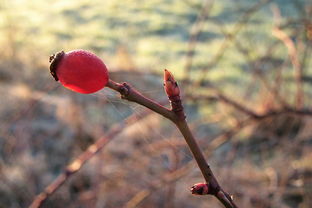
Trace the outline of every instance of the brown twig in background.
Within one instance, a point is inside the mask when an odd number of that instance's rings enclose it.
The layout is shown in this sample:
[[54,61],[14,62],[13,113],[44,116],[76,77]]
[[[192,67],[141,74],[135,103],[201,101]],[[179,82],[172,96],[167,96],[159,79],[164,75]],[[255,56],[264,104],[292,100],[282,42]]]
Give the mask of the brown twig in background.
[[272,34],[277,38],[283,42],[286,47],[287,48],[289,57],[294,68],[294,77],[296,82],[297,90],[295,97],[296,108],[299,109],[303,107],[304,101],[304,94],[303,89],[302,78],[303,74],[301,64],[298,57],[298,52],[294,42],[289,36],[287,33],[286,33],[279,27],[278,22],[280,18],[280,12],[278,8],[279,7],[272,7],[272,8],[276,23],[272,31]]
[[294,68],[294,75],[297,87],[296,98],[296,107],[299,109],[303,107],[304,99],[303,89],[302,82],[302,70],[300,62],[299,62],[297,50],[294,43],[288,35],[278,27],[274,27],[273,31],[273,35],[282,41],[285,45],[287,47],[289,56],[291,61]]
[[[204,0],[203,3],[201,10],[198,15],[196,20],[194,23],[192,29],[191,27],[190,37],[188,43],[188,47],[186,55],[186,62],[184,68],[185,71],[188,72],[191,70],[193,61],[193,57],[195,53],[195,49],[197,44],[198,39],[200,35],[206,19],[208,18],[209,14],[214,2],[214,0]],[[187,73],[187,77],[188,76],[191,74]]]
[[191,99],[202,100],[216,100],[235,108],[237,110],[242,112],[248,116],[252,118],[257,120],[269,117],[285,114],[289,114],[305,116],[312,116],[312,110],[307,108],[297,109],[290,106],[284,106],[283,108],[275,110],[272,110],[262,114],[258,113],[255,112],[251,110],[249,112],[249,108],[235,101],[228,97],[224,94],[221,93],[222,96],[204,96],[206,95],[194,96],[188,95]]
[[[259,2],[258,2],[248,9],[244,13],[240,18],[240,19],[235,25],[233,30],[225,35],[225,38],[220,47],[217,51],[215,55],[213,57],[206,65],[203,71],[203,73],[199,82],[201,82],[205,80],[207,76],[207,70],[209,69],[221,60],[224,55],[226,50],[232,41],[235,41],[236,37],[245,24],[249,21],[251,16],[257,11],[261,8],[268,3],[272,1],[273,0],[263,0]],[[222,24],[218,23],[219,26],[222,27]]]
[[108,135],[97,140],[97,142],[88,147],[86,151],[81,154],[78,158],[74,160],[71,164],[66,167],[64,172],[60,175],[49,185],[45,188],[45,190],[38,195],[36,197],[30,206],[30,208],[38,208],[42,206],[42,205],[48,198],[51,195],[68,180],[68,178],[79,170],[80,170],[83,165],[92,157],[106,145],[110,140],[112,138],[121,131],[122,128],[114,128],[107,134]]
[[258,114],[252,110],[245,106],[233,100],[224,94],[217,90],[216,91],[216,92],[218,99],[224,103],[225,103],[231,106],[247,115],[252,117],[257,118],[258,116]]
[[50,184],[46,187],[44,191],[37,195],[29,207],[32,208],[37,208],[41,207],[46,200],[56,191],[74,174],[82,168],[84,164],[97,154],[103,147],[120,133],[126,126],[134,123],[138,121],[139,119],[144,118],[149,111],[144,111],[138,115],[135,114],[127,119],[111,128],[111,130],[103,137],[99,139],[93,144],[88,147],[86,151],[79,155],[71,164],[66,167],[64,172],[60,175]]
[[[171,155],[170,160],[171,163],[169,169],[170,172],[173,172],[177,170],[179,166],[179,164],[181,160],[178,150],[179,149],[175,147],[177,146],[170,145],[170,150]],[[176,181],[173,181],[168,184],[166,200],[166,204],[165,208],[174,208],[174,201],[176,193]]]
[[[274,101],[276,101],[281,105],[284,107],[289,106],[289,105],[286,101],[282,96],[280,90],[281,92],[282,82],[283,82],[282,71],[286,64],[285,60],[281,65],[275,66],[273,67],[276,67],[276,71],[273,85],[270,85],[268,80],[266,78],[265,73],[261,73],[257,65],[263,65],[262,61],[258,62],[254,65],[254,59],[251,55],[251,49],[247,49],[247,48],[242,46],[242,40],[238,40],[236,41],[235,42],[235,46],[239,52],[243,55],[245,59],[253,73],[253,77],[260,80],[264,86],[274,99]],[[263,57],[259,60],[269,57],[273,56],[273,53],[276,49],[278,45],[279,41],[277,39],[272,45],[268,47],[267,51]],[[251,83],[252,84],[255,82]]]
[[214,100],[219,101],[234,108],[235,109],[247,115],[248,116],[256,118],[260,115],[246,106],[234,100],[226,95],[216,88],[212,88],[215,95],[210,96],[208,95],[200,95],[186,94],[186,97],[193,100]]

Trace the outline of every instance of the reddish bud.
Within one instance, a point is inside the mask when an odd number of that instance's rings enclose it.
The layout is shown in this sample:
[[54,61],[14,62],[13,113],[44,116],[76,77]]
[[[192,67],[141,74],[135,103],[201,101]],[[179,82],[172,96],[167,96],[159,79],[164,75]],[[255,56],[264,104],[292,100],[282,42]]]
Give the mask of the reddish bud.
[[207,195],[209,190],[208,184],[204,183],[198,183],[194,185],[191,188],[191,193],[195,195]]
[[179,96],[180,95],[180,91],[178,85],[173,76],[166,68],[164,71],[164,86],[166,93],[168,96],[169,97]]
[[63,51],[51,56],[50,59],[51,64],[50,67],[50,72],[57,82],[59,80],[63,86],[73,91],[86,94],[93,93],[103,88],[107,84],[109,77],[107,69],[105,65],[101,59],[94,54],[90,52],[83,50],[75,50],[65,53]]

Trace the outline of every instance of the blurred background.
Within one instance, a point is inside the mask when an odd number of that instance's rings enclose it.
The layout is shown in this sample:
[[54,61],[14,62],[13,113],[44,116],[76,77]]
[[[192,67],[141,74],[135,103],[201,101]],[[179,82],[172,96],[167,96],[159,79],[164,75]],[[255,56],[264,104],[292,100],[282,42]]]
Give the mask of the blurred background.
[[179,82],[188,121],[216,176],[225,190],[232,194],[239,207],[270,208],[309,208],[312,203],[312,111],[311,86],[312,82],[311,57],[312,35],[312,0],[146,0],[142,1],[94,0],[43,1],[39,0],[0,0],[0,208],[28,207],[37,194],[41,192],[91,145],[116,128],[119,132],[109,136],[107,143],[99,153],[89,159],[81,169],[66,180],[47,200],[41,207],[103,208],[130,207],[151,208],[155,207],[176,208],[222,207],[216,199],[210,196],[191,196],[189,189],[194,183],[203,182],[203,178],[191,155],[181,135],[169,121],[135,104],[120,99],[119,95],[106,88],[94,94],[86,95],[75,93],[64,88],[50,76],[48,59],[51,54],[61,50],[86,49],[100,56],[109,68],[111,80],[130,83],[145,95],[168,106],[162,83],[163,69],[168,68]]

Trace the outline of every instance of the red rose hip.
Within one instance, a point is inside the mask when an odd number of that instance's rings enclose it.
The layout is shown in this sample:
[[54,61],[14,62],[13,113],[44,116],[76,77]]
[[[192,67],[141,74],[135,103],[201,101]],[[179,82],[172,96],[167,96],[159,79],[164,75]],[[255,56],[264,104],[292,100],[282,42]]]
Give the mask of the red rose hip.
[[51,56],[50,59],[51,64],[50,69],[52,75],[57,82],[59,80],[63,86],[73,91],[86,94],[93,93],[103,88],[107,84],[109,77],[107,69],[105,65],[101,59],[94,54],[90,52],[83,50],[75,50],[65,53],[63,51]]

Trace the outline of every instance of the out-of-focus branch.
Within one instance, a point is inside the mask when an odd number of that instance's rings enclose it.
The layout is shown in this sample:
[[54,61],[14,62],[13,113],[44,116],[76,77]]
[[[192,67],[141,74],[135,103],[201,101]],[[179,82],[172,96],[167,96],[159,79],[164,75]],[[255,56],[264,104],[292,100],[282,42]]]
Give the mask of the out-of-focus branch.
[[[210,61],[206,64],[205,68],[201,77],[202,77],[200,81],[201,82],[205,80],[207,76],[207,70],[209,69],[221,60],[224,55],[226,50],[232,41],[235,41],[236,37],[243,27],[249,21],[251,16],[265,5],[272,1],[273,0],[260,0],[262,1],[258,2],[244,12],[240,19],[235,25],[232,31],[226,34],[225,33],[225,38],[220,47],[217,51],[216,53]],[[219,24],[221,28],[222,26],[219,22],[218,24]]]
[[106,136],[99,139],[93,144],[87,148],[88,149],[84,152],[76,159],[69,165],[66,167],[64,172],[60,175],[49,185],[45,188],[45,190],[38,195],[36,197],[30,206],[30,208],[37,208],[42,206],[42,205],[48,198],[51,195],[68,180],[69,177],[81,169],[84,164],[92,157],[104,147],[111,139],[112,138],[122,130],[121,126],[111,130]]
[[289,114],[305,116],[312,116],[312,109],[305,108],[299,109],[294,108],[290,106],[283,106],[285,107],[280,109],[269,111],[267,112],[262,114],[254,112],[247,107],[235,101],[223,94],[220,94],[223,96],[206,96],[202,95],[198,96],[186,95],[191,98],[191,99],[202,100],[216,100],[235,108],[235,109],[244,113],[248,116],[252,118],[257,120],[265,118],[279,115],[284,114]]
[[299,62],[297,50],[294,43],[291,39],[285,32],[281,30],[277,27],[274,27],[273,31],[273,35],[282,41],[287,48],[290,59],[294,68],[294,75],[297,87],[296,98],[296,105],[297,109],[299,109],[303,107],[304,102],[304,98],[302,82],[302,70],[300,62]]
[[233,100],[222,93],[218,91],[217,90],[216,94],[219,100],[229,105],[242,112],[251,117],[256,118],[259,116],[257,113],[245,106]]
[[[256,73],[260,70],[257,70],[258,66],[254,64],[254,58],[252,58],[251,54],[251,50],[243,47],[242,43],[241,45],[241,40],[236,40],[235,45],[237,49],[244,57],[247,63],[249,63],[249,66],[253,73],[253,77],[260,80],[261,81],[263,85],[274,98],[274,101],[276,101],[281,105],[284,107],[289,106],[285,99],[281,95],[281,89],[283,80],[282,73],[284,67],[286,62],[283,62],[280,66],[276,66],[276,70],[275,74],[274,83],[272,86],[264,74],[265,73]],[[273,44],[268,47],[264,57],[263,58],[272,56],[273,52],[277,47],[280,40],[276,40]],[[259,62],[257,63],[261,64],[263,63]]]
[[[210,11],[213,6],[214,0],[204,0],[202,6],[201,10],[198,15],[196,20],[193,25],[191,29],[190,36],[188,43],[188,47],[186,55],[186,62],[184,68],[185,71],[188,72],[191,70],[193,61],[193,56],[194,56],[197,43],[198,39],[200,35],[206,19],[208,18]],[[189,74],[190,73],[187,73],[187,77]]]
[[191,99],[198,100],[216,100],[221,102],[232,107],[241,112],[251,117],[256,118],[259,116],[257,113],[246,106],[232,99],[226,95],[222,93],[222,92],[215,88],[213,88],[214,94],[213,96],[201,95],[197,95],[187,94],[186,97]]
[[278,21],[280,18],[280,12],[278,8],[279,7],[272,7],[273,12],[275,19],[277,22],[272,31],[273,36],[274,36],[283,42],[288,51],[288,54],[290,58],[292,64],[294,68],[294,77],[296,82],[297,90],[295,97],[296,108],[299,109],[303,107],[304,103],[304,94],[303,89],[302,78],[303,74],[301,64],[298,57],[298,52],[294,42],[289,36],[287,33],[280,29],[279,24],[278,26]]
[[65,183],[71,176],[77,172],[82,168],[84,164],[97,154],[100,150],[104,148],[108,142],[109,142],[119,134],[128,125],[132,124],[136,122],[140,119],[147,115],[148,111],[144,111],[138,115],[135,114],[127,119],[111,128],[111,130],[104,136],[99,139],[93,144],[88,147],[86,151],[85,151],[80,155],[70,164],[66,167],[64,172],[60,175],[51,183],[46,187],[44,191],[37,195],[30,206],[30,208],[37,208],[42,207],[45,201]]

